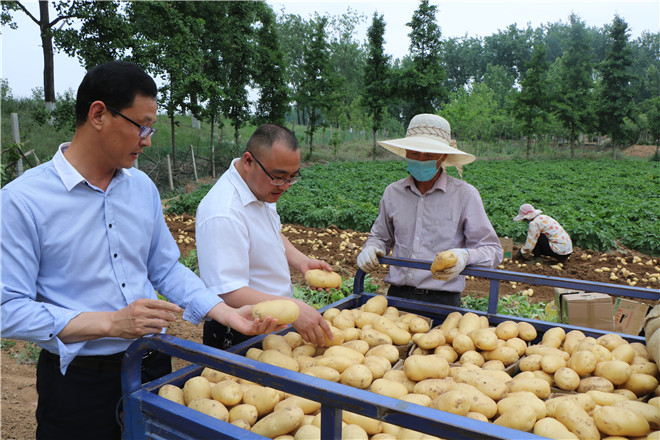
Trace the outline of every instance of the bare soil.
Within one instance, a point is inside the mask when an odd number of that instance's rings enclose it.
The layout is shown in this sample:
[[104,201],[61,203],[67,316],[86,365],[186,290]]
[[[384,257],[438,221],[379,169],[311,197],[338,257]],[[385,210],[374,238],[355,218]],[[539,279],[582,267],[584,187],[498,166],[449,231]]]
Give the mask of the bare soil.
[[[37,402],[35,365],[18,362],[27,347],[25,343],[19,341],[12,347],[4,347],[1,354],[2,392],[0,438],[8,440],[28,440],[34,438],[36,424],[34,414]],[[639,280],[637,285],[658,289],[659,285],[640,281],[648,277],[645,273],[660,273],[660,262],[633,250],[623,249],[603,253],[577,249],[561,269],[553,268],[554,260],[544,260],[519,266],[516,262],[504,261],[502,269],[528,273],[619,284],[628,284],[624,276],[612,281],[608,272],[595,272],[599,268],[622,266],[635,273]],[[356,258],[366,237],[364,233],[330,227],[326,229],[310,228],[297,225],[285,225],[284,232],[296,247],[306,254],[329,262],[344,277],[352,278],[357,271]],[[166,216],[171,232],[178,242],[182,255],[186,256],[195,248],[194,235],[194,218],[188,215],[178,216]],[[555,298],[551,287],[519,285],[501,283],[500,296],[519,292],[530,287],[534,288],[534,294],[529,300],[547,302]],[[168,333],[201,343],[202,326],[196,326],[180,319],[169,328]],[[488,295],[489,284],[487,280],[469,279],[464,293],[484,297]],[[383,293],[387,290],[382,280],[388,271],[385,267],[372,275],[380,287],[378,291]],[[292,273],[293,284],[302,284],[304,280],[300,273]],[[186,364],[180,360],[175,360],[173,368],[178,369]],[[641,262],[633,263],[634,256],[641,258]],[[514,252],[519,248],[514,245]]]

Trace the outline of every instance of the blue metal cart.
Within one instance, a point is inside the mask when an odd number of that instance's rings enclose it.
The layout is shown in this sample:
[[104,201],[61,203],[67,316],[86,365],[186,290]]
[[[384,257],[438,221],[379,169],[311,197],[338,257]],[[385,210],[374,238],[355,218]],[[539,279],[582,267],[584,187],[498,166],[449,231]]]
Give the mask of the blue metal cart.
[[[132,440],[153,439],[181,440],[224,439],[263,439],[263,437],[157,396],[159,388],[166,384],[181,386],[190,378],[198,375],[207,367],[306,398],[321,402],[321,439],[341,439],[341,411],[346,410],[403,427],[452,440],[485,439],[543,439],[535,435],[406,402],[255,361],[242,356],[251,346],[259,347],[264,336],[257,336],[226,351],[167,335],[139,338],[127,350],[122,371],[124,414],[124,438]],[[488,311],[483,312],[392,297],[388,297],[389,304],[399,309],[431,318],[434,325],[439,325],[450,312],[470,312],[487,316],[491,326],[509,320],[531,322],[538,331],[538,341],[549,328],[559,326],[568,331],[577,329],[590,336],[598,337],[611,332],[497,314],[500,281],[509,281],[605,293],[613,295],[659,301],[659,290],[536,275],[468,266],[462,273],[491,280]],[[152,382],[141,384],[140,370],[142,357],[148,350],[157,350],[192,363],[190,365]],[[354,294],[324,308],[358,308],[375,294],[363,291],[365,273],[359,270],[355,278]],[[409,260],[381,257],[381,263],[429,270],[431,261]],[[645,342],[641,336],[620,335],[630,342]],[[288,333],[289,327],[280,333]]]

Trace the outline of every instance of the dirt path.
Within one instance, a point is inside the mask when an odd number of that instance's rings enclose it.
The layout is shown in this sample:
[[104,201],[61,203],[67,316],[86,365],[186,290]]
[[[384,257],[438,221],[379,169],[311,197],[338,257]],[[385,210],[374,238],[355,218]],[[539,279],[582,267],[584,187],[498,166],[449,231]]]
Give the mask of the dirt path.
[[[34,438],[35,432],[34,412],[36,408],[35,365],[17,363],[17,359],[26,346],[18,341],[13,347],[2,350],[1,382],[2,392],[0,438],[8,440],[29,440]],[[641,280],[646,278],[648,286],[658,289],[659,284],[650,284],[648,274],[660,272],[660,262],[638,252],[625,249],[606,253],[577,250],[561,271],[551,267],[554,262],[548,261],[518,267],[517,263],[505,262],[503,268],[507,270],[577,279],[626,284],[626,277],[621,277],[617,280],[610,280],[609,272],[596,272],[595,268],[624,266],[638,277],[638,285],[645,285]],[[284,232],[296,247],[306,254],[328,261],[344,277],[352,278],[358,270],[355,261],[367,234],[332,227],[325,229],[311,228],[295,225],[285,225]],[[194,235],[194,217],[185,216],[167,216],[168,225],[184,256],[195,248]],[[179,319],[167,332],[183,338],[201,342],[202,328]],[[484,297],[488,295],[489,281],[476,279],[467,281],[465,293]],[[548,287],[533,286],[535,293],[531,300],[547,302],[553,299],[553,290]],[[518,292],[531,286],[501,283],[501,296]],[[302,275],[292,272],[292,280],[296,285],[303,282]],[[382,269],[373,275],[377,282],[385,276],[387,269]],[[174,369],[180,368],[186,363],[176,359]],[[639,263],[632,263],[635,256],[641,259]],[[380,281],[380,291],[385,292],[384,284]]]

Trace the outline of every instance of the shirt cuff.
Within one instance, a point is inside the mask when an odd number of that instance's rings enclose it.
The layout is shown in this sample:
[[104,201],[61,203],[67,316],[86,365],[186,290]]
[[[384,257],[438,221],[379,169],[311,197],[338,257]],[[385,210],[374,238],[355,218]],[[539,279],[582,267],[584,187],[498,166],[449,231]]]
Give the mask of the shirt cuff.
[[183,318],[195,325],[197,325],[202,322],[210,310],[219,303],[224,302],[218,295],[213,293],[210,289],[206,289],[204,295],[200,295],[185,308]]

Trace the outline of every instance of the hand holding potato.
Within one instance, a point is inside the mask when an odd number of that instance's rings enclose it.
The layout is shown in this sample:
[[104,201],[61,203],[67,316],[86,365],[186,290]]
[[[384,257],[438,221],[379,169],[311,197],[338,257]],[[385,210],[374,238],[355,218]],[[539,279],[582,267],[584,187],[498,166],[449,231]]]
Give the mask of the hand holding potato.
[[[331,265],[324,261],[316,259],[309,259],[299,268],[305,277],[307,282],[307,273],[311,271],[316,271],[314,273],[318,273],[318,271],[333,273],[333,269]],[[330,289],[327,287],[318,287],[310,285],[310,288],[317,290],[323,290],[327,291]]]
[[305,272],[304,276],[307,283],[311,288],[324,289],[338,288],[341,287],[342,279],[340,275],[335,272],[329,272],[324,270],[316,269],[312,269]]
[[180,307],[175,304],[166,301],[155,299],[146,299],[142,298],[131,303],[126,307],[111,314],[111,330],[109,336],[131,339],[150,334],[159,333],[171,323],[176,320],[176,313],[180,312]]
[[325,335],[332,336],[332,332],[328,323],[318,311],[309,305],[301,301],[295,300],[300,309],[300,315],[297,320],[292,325],[305,341],[323,347],[325,339]]
[[270,317],[263,319],[253,319],[251,312],[252,312],[253,305],[248,305],[235,309],[229,306],[226,303],[222,302],[212,308],[206,316],[215,320],[226,326],[230,327],[246,335],[266,334],[283,329],[286,326],[278,324],[277,321]]
[[463,271],[469,260],[469,252],[465,249],[451,249],[451,250],[438,253],[431,266],[431,271],[434,278],[444,281],[448,281],[458,276]]

